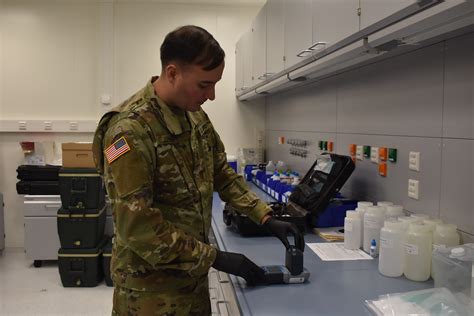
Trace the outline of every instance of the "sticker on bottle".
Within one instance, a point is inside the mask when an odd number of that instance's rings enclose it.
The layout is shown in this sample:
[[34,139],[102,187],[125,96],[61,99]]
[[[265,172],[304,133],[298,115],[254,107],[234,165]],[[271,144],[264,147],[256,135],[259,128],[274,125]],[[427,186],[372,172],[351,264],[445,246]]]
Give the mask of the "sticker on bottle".
[[352,232],[353,230],[353,224],[351,223],[345,223],[344,228],[345,231]]
[[364,222],[364,226],[368,228],[379,228],[379,222],[376,220],[366,219]]
[[381,237],[380,240],[380,244],[382,248],[393,248],[393,240]]
[[405,245],[406,253],[413,255],[418,255],[418,246],[413,244],[410,244],[406,243]]

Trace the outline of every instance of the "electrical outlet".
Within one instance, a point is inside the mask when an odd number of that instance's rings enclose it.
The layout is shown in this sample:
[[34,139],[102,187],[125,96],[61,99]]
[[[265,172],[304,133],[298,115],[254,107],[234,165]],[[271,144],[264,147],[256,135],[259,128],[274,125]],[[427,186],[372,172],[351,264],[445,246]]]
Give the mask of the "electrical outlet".
[[370,158],[372,162],[377,163],[379,162],[379,148],[377,147],[371,147],[370,152]]
[[71,132],[73,130],[78,130],[78,122],[74,121],[71,121],[70,124],[70,128]]
[[356,145],[356,158],[359,160],[363,160],[364,158],[363,146],[362,145],[358,145],[357,147]]
[[420,152],[410,152],[409,155],[409,169],[412,170],[416,171],[420,171]]
[[408,195],[409,197],[414,199],[419,200],[419,182],[418,180],[410,179],[408,181]]

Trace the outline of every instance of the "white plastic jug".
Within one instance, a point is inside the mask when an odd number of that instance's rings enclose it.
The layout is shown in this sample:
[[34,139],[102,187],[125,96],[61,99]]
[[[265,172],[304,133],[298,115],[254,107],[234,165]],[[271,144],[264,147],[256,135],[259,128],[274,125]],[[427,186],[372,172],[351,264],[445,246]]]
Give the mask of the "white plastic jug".
[[405,215],[403,210],[403,206],[399,205],[390,205],[386,206],[386,218],[397,218]]
[[425,281],[430,278],[431,266],[432,242],[432,235],[428,226],[422,223],[415,222],[410,224],[406,235],[405,252],[405,256],[404,273],[407,278],[414,281]]
[[383,225],[385,218],[385,211],[384,207],[378,206],[368,206],[364,215],[364,223],[363,228],[364,226],[363,241],[363,248],[368,254],[370,251],[370,244],[373,239],[376,241],[377,248],[376,253],[379,249],[380,235],[380,231]]
[[457,226],[453,224],[437,224],[435,229],[433,233],[433,244],[434,248],[443,247],[441,246],[448,247],[456,246],[460,244],[460,236],[457,230]]
[[404,248],[406,232],[406,227],[403,222],[393,218],[385,220],[384,226],[381,230],[380,241],[379,266],[378,267],[381,274],[391,277],[398,277],[403,274],[404,266]]
[[344,248],[354,250],[361,248],[361,239],[362,231],[360,214],[358,212],[351,210],[346,212],[344,224]]

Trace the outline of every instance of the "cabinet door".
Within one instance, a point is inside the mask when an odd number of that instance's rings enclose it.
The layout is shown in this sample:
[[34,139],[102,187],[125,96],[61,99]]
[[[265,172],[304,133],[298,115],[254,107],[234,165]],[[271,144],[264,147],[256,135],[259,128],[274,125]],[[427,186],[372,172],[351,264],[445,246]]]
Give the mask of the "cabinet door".
[[54,217],[24,217],[25,225],[25,246],[26,258],[29,260],[57,260],[58,250],[60,247],[60,243],[57,228],[57,219],[55,215]]
[[235,76],[236,74],[235,81],[236,79],[235,86],[235,90],[236,94],[240,92],[242,90],[244,83],[244,74],[243,76],[244,69],[243,48],[243,38],[241,38],[237,41],[236,45],[235,54]]
[[359,17],[358,12],[359,4],[359,0],[313,0],[312,6],[313,16],[313,45],[320,42],[321,44],[314,47],[315,51],[313,52],[317,53],[319,49],[323,49],[332,45],[355,33],[359,30]]
[[243,40],[242,44],[243,66],[243,85],[242,89],[247,89],[253,86],[252,73],[252,38],[252,34],[251,30],[249,30],[243,34],[242,39]]
[[312,44],[312,19],[311,4],[312,0],[286,0],[284,10],[284,26],[285,32],[284,36],[285,66],[286,69],[311,56],[311,52],[309,48]]
[[257,15],[252,24],[252,64],[253,62],[252,71],[252,86],[266,79],[266,30],[267,16],[266,5],[262,7],[262,8]]
[[360,0],[361,16],[361,29],[362,29],[375,23],[400,10],[412,4],[418,2],[415,0]]
[[267,15],[266,44],[266,68],[267,76],[270,76],[284,70],[284,0],[268,0],[266,4]]

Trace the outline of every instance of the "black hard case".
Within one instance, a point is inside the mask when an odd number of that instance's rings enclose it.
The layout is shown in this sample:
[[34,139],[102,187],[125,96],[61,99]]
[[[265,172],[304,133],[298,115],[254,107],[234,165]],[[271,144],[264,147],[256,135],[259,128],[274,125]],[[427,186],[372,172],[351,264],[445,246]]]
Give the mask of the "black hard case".
[[59,181],[28,181],[22,180],[16,183],[16,189],[18,194],[39,195],[59,195]]
[[58,265],[61,281],[64,287],[95,287],[102,281],[103,275],[101,263],[102,246],[108,241],[104,238],[97,247],[88,249],[59,249],[58,254]]
[[95,248],[104,237],[106,217],[106,209],[105,206],[101,209],[96,209],[70,210],[62,208],[59,209],[57,215],[57,226],[61,247],[65,249],[82,249]]
[[[301,181],[299,186],[290,195],[288,204],[276,202],[269,203],[273,211],[273,216],[280,220],[293,223],[298,227],[301,232],[306,232],[313,222],[317,222],[318,214],[324,211],[336,194],[342,187],[350,176],[355,168],[355,164],[350,157],[331,153],[326,153],[322,155],[330,155],[331,159],[335,163],[322,188],[316,201],[307,206],[304,202],[300,188],[309,184],[315,176],[318,176],[315,170],[318,160],[316,160]],[[225,224],[243,236],[266,236],[271,234],[263,226],[256,224],[247,216],[240,213],[227,202],[223,211],[223,219]]]
[[58,181],[58,174],[61,166],[48,165],[44,166],[28,165],[20,165],[17,169],[17,179],[21,180],[36,181]]
[[101,176],[97,173],[96,169],[86,168],[62,168],[59,172],[59,182],[62,207],[66,209],[102,209],[105,204],[105,192]]
[[113,282],[111,278],[111,272],[110,268],[112,252],[113,241],[113,237],[108,239],[107,243],[104,245],[103,250],[102,264],[102,268],[104,275],[105,282],[107,286],[113,286]]

